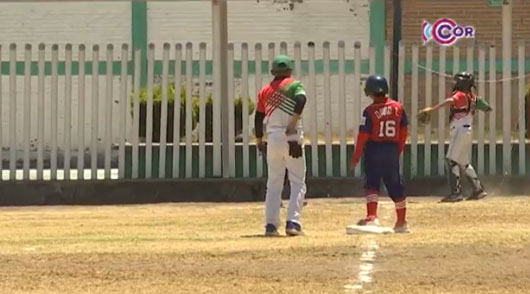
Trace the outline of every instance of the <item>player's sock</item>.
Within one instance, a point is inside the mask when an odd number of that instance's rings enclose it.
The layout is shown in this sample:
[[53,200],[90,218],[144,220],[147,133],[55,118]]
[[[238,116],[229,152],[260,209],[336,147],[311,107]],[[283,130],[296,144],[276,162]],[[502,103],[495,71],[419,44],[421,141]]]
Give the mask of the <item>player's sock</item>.
[[366,198],[367,212],[367,219],[368,219],[372,220],[377,218],[378,198],[378,193],[374,191],[368,191],[367,194]]
[[406,198],[402,198],[394,200],[397,218],[397,224],[402,224],[406,222]]

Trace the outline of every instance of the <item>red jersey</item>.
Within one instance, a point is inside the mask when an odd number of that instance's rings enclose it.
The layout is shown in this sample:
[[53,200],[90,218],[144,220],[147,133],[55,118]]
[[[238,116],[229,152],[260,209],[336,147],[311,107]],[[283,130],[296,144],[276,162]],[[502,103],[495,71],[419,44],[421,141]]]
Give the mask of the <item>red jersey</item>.
[[[259,92],[258,96],[257,111],[265,114],[265,118],[267,126],[267,132],[281,131],[284,132],[289,123],[290,120],[294,113],[296,102],[295,97],[298,95],[305,95],[305,91],[301,82],[291,78],[278,78],[267,85]],[[302,126],[299,120],[297,124],[297,129],[301,130]]]
[[386,98],[379,101],[375,101],[364,110],[363,114],[362,123],[360,127],[360,132],[368,133],[369,135],[368,141],[383,142],[392,142],[399,143],[401,135],[400,132],[402,128],[408,126],[408,120],[406,114],[403,109],[402,105],[398,102],[388,98]]
[[399,155],[403,152],[405,145],[408,132],[408,121],[407,116],[400,103],[389,98],[385,98],[375,99],[373,103],[364,110],[356,145],[352,165],[356,165],[359,161],[367,142],[386,142],[395,143],[398,149]]
[[473,115],[476,108],[476,103],[477,99],[476,95],[472,93],[468,93],[460,91],[456,91],[452,93],[452,98],[454,99],[454,103],[451,105],[450,112],[450,120],[458,120],[467,116],[470,114]]

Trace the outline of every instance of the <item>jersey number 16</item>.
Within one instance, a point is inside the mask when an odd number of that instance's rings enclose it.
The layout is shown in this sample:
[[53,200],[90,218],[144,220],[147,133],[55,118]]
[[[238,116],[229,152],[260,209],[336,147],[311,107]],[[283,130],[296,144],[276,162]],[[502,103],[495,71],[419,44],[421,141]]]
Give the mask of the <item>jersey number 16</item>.
[[379,131],[379,135],[377,135],[381,138],[386,138],[384,137],[391,138],[395,137],[396,133],[396,122],[393,120],[389,120],[385,121],[380,121]]

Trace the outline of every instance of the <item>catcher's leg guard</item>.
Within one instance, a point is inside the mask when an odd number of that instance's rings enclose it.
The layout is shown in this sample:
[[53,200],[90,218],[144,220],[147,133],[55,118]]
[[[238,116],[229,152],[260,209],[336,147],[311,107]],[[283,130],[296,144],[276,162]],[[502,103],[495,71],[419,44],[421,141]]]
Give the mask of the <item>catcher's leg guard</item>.
[[471,196],[466,199],[468,200],[478,200],[483,198],[487,196],[487,194],[484,187],[478,177],[473,167],[469,164],[465,167],[464,171],[466,176],[473,186],[473,192]]
[[471,164],[467,164],[464,169],[465,174],[466,176],[473,186],[474,192],[484,190],[484,188],[477,175],[472,165]]
[[461,192],[460,173],[460,168],[458,164],[454,161],[450,159],[446,159],[446,167],[448,176],[448,180],[450,187],[451,192],[451,196],[460,196]]

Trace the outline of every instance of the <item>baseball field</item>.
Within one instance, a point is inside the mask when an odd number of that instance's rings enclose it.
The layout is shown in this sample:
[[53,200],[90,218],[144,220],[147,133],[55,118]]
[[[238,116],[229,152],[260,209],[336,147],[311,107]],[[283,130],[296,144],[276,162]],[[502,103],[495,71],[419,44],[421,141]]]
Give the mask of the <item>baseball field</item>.
[[[263,203],[221,204],[166,204],[129,206],[37,207],[0,208],[0,293],[284,293],[392,293],[399,294],[430,293],[529,293],[530,277],[530,202],[528,197],[491,197],[482,201],[440,205],[437,198],[411,198],[408,207],[411,234],[379,235],[345,235],[345,228],[364,214],[364,202],[362,198],[310,199],[303,212],[305,237],[263,238]],[[393,203],[383,202],[380,209],[380,219],[384,225],[392,226],[394,221]]]

